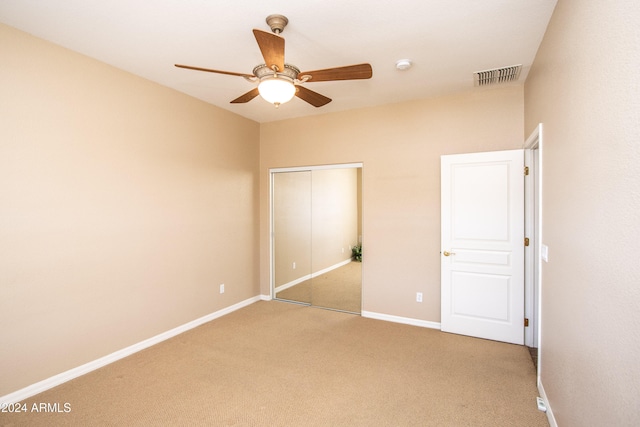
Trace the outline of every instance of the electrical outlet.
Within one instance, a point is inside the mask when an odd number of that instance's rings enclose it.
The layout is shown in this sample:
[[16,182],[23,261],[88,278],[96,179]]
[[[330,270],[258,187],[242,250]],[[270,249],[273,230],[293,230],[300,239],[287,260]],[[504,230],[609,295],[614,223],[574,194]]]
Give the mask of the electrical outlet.
[[342,249],[342,253],[344,254],[345,250],[344,246]]
[[220,294],[223,294],[225,291],[225,286],[224,284],[220,284]]
[[296,262],[293,262],[292,265],[292,267],[295,271],[296,267]]
[[421,292],[417,292],[416,295],[416,302],[422,302],[423,300],[423,294]]

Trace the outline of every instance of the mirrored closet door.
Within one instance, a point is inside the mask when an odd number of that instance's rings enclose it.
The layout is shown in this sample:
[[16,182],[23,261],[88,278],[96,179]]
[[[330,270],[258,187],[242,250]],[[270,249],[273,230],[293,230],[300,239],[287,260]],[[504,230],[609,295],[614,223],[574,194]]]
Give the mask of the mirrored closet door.
[[272,174],[272,225],[273,229],[272,238],[272,272],[276,298],[302,303],[311,304],[311,287],[309,281],[312,272],[311,247],[312,230],[311,225],[311,171],[293,171]]
[[361,313],[361,238],[362,234],[361,219],[361,164],[304,168],[276,169],[271,171],[272,241],[272,295],[276,299],[354,313]]

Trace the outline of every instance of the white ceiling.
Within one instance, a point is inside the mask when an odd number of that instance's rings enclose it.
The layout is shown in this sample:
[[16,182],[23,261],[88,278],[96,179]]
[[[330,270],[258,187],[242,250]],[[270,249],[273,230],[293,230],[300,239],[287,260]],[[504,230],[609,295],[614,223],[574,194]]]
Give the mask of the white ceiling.
[[[519,64],[524,66],[517,85],[525,81],[557,0],[305,0],[154,0],[0,0],[0,22],[125,70],[259,122],[264,122],[424,98],[473,89],[473,72]],[[306,83],[308,88],[334,99],[327,106],[316,108],[297,98],[277,109],[258,97],[247,104],[229,104],[231,100],[252,89],[253,85],[241,77],[178,69],[172,65],[178,63],[249,74],[256,65],[264,62],[252,32],[253,28],[270,31],[264,19],[271,14],[284,14],[290,21],[284,32],[286,62],[308,71],[367,62],[373,66],[373,77],[369,80]],[[395,62],[407,58],[415,65],[408,71],[396,71]]]

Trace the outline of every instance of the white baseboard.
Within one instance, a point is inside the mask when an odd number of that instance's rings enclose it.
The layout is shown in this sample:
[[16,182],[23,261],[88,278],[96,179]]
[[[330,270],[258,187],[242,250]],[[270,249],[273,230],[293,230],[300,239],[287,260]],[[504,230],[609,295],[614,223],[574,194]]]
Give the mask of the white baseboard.
[[203,324],[264,299],[265,295],[261,295],[247,299],[238,303],[192,321],[150,338],[100,358],[46,379],[4,396],[0,397],[0,404],[16,403],[47,390],[107,365],[180,334]]
[[427,321],[411,318],[397,316],[373,312],[365,311],[360,312],[362,317],[370,318],[398,323],[406,324],[410,325],[423,327],[440,330],[441,326],[440,322]]
[[292,281],[279,286],[275,288],[275,293],[277,293],[296,285],[305,281],[316,277],[343,266],[348,264],[351,262],[351,258],[348,259],[341,262],[326,268],[299,278]]
[[550,427],[557,427],[558,425],[553,414],[553,412],[548,400],[547,396],[541,381],[539,379],[538,382],[538,388],[540,395],[544,402],[546,407],[546,413]]

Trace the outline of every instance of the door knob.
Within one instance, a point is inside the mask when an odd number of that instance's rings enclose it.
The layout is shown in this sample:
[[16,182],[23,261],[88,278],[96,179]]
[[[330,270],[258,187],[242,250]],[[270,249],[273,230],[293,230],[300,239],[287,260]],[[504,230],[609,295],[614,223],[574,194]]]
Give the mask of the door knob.
[[445,251],[444,250],[443,255],[449,257],[447,256],[454,255],[454,253],[451,253],[447,251]]

